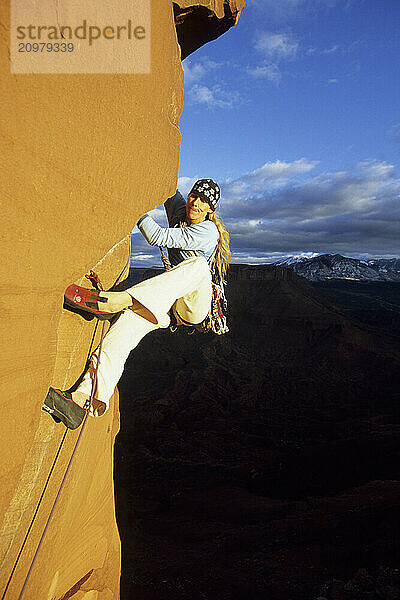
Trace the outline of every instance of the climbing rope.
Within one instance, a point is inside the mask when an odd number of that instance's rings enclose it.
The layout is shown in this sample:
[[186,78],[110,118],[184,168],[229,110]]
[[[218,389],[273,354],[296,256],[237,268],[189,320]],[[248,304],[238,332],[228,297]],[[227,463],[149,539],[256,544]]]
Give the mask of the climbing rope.
[[168,271],[172,269],[172,267],[170,261],[168,257],[164,252],[162,247],[160,247],[161,259],[164,265],[164,266],[165,271]]
[[57,460],[63,446],[66,436],[68,429],[66,428],[59,446],[58,450],[54,459],[43,489],[37,505],[21,547],[18,554],[16,559],[12,570],[3,593],[1,600],[4,600],[5,596],[7,592],[18,563],[23,551],[29,535],[32,528],[40,507],[52,474],[54,470]]
[[[63,489],[77,451],[87,422],[87,418],[91,408],[94,397],[96,382],[105,330],[106,321],[103,321],[98,353],[98,358],[94,374],[93,384],[90,399],[84,404],[85,414],[78,438],[76,442],[51,510],[30,566],[19,595],[18,600],[22,598],[31,575],[33,568],[42,545]],[[59,456],[67,435],[68,429],[66,429],[64,433],[40,497],[34,513],[6,585],[1,600],[4,600],[23,551],[37,515]],[[92,269],[86,276],[98,290],[104,290],[99,277]],[[128,261],[112,287],[119,283],[129,267],[129,261]],[[95,337],[98,324],[97,324],[93,335],[91,347]]]
[[20,593],[17,600],[21,600],[25,591],[38,555],[52,519],[57,505],[66,481],[81,440],[86,425],[89,412],[93,402],[101,353],[104,336],[106,322],[104,320],[102,327],[98,353],[98,358],[96,366],[91,394],[88,406],[85,411],[85,415],[83,421],[78,438],[75,444],[73,451],[57,493],[56,497],[39,542]]

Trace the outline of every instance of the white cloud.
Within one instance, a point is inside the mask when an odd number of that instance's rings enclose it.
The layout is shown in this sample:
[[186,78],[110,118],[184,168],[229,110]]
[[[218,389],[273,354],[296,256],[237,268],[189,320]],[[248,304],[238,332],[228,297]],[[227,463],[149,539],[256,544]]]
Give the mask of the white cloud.
[[307,173],[313,169],[318,163],[317,161],[310,161],[304,158],[291,162],[287,162],[278,160],[274,162],[267,162],[259,168],[243,175],[237,180],[230,181],[225,184],[225,188],[233,199],[240,198],[246,195],[247,197],[264,193],[267,187],[270,189],[284,185],[289,180],[297,176]]
[[283,161],[277,160],[274,162],[267,162],[261,167],[244,176],[247,179],[256,179],[264,181],[268,179],[284,178],[299,174],[306,173],[313,169],[318,163],[318,161],[310,161],[304,158],[302,158],[290,163]]
[[256,256],[250,253],[238,252],[233,251],[232,254],[232,263],[239,264],[253,265],[270,263],[280,259],[281,255],[278,253],[271,253],[271,255],[262,254],[261,256]]
[[394,166],[383,161],[369,160],[362,161],[350,171],[341,171],[308,177],[308,173],[318,164],[303,158],[293,162],[275,161],[243,175],[236,180],[222,185],[221,211],[231,233],[232,244],[235,255],[252,256],[255,262],[264,262],[273,254],[298,254],[304,252],[340,252],[348,255],[377,254],[381,255],[396,252],[400,235],[400,179],[396,177]]
[[154,254],[153,254],[133,253],[135,263],[142,262],[146,262],[146,263],[150,260],[152,261],[152,265],[155,261],[156,256],[154,252]]
[[231,222],[230,227],[230,235],[237,234],[244,234],[248,235],[251,231],[252,232],[256,231],[259,226],[262,225],[262,221],[259,219],[250,219],[240,218],[235,220]]
[[198,177],[179,177],[178,182],[178,188],[184,197],[186,197],[196,181],[201,178],[197,176]]
[[297,260],[302,259],[306,260],[317,256],[321,253],[317,252],[298,252],[294,254],[290,253],[270,252],[266,252],[259,255],[255,252],[254,253],[248,252],[240,252],[233,251],[232,255],[234,263],[247,264],[255,264],[253,265],[278,262],[290,258],[294,258]]
[[346,56],[366,46],[365,42],[361,40],[355,40],[347,44],[334,44],[328,47],[322,48],[311,46],[305,49],[305,54],[309,55],[313,55],[315,54],[323,56],[338,55]]
[[183,63],[185,85],[187,86],[198,82],[211,72],[216,70],[222,66],[222,64],[212,60],[207,57],[202,57],[201,59],[195,62],[191,60],[187,59]]
[[194,82],[199,81],[203,77],[206,72],[205,68],[202,64],[198,63],[191,64],[190,62],[183,62],[184,75],[184,79],[186,86]]
[[276,64],[271,63],[257,66],[253,68],[249,67],[246,69],[248,74],[256,78],[261,79],[261,78],[266,79],[276,84],[280,83],[281,78],[281,74],[279,68]]
[[188,101],[192,104],[205,104],[210,108],[232,108],[241,101],[240,94],[234,90],[229,91],[220,84],[216,84],[211,87],[199,84],[193,84],[187,92]]
[[284,33],[263,32],[258,35],[255,44],[255,48],[270,58],[273,58],[277,60],[284,59],[294,59],[299,48],[299,44],[292,34]]
[[371,159],[360,162],[357,164],[357,168],[362,172],[367,175],[375,179],[382,180],[387,179],[393,176],[395,170],[394,165],[389,164],[385,161],[378,161]]
[[334,45],[333,47],[327,48],[322,51],[323,54],[332,54],[337,53],[340,49],[341,48],[337,45]]
[[207,57],[203,57],[195,62],[188,60],[183,62],[185,77],[185,99],[192,105],[196,104],[205,105],[211,108],[231,108],[242,101],[240,93],[234,90],[228,88],[227,84],[222,80],[217,71],[225,64],[211,60]]
[[[319,162],[303,158],[291,162],[280,160],[269,162],[233,180],[221,182],[221,214],[230,232],[234,262],[260,264],[279,260],[291,255],[301,255],[305,253],[339,253],[353,257],[394,256],[399,252],[400,226],[400,180],[393,165],[387,162],[370,159],[359,162],[353,169],[312,175]],[[138,253],[140,264],[156,264],[159,260],[157,255],[150,255],[150,250],[141,235],[135,235],[134,240],[134,253]],[[198,177],[186,177],[179,178],[178,187],[185,196]],[[161,223],[160,208],[155,212],[156,220]]]

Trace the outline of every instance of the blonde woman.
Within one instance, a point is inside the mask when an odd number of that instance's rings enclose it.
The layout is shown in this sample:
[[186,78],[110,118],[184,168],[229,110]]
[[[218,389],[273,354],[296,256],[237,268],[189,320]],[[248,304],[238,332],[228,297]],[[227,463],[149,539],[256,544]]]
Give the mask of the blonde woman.
[[[65,300],[69,305],[94,315],[100,319],[115,317],[103,341],[99,362],[98,349],[92,354],[89,367],[77,389],[73,393],[50,388],[42,408],[59,419],[69,428],[74,429],[80,425],[87,409],[93,385],[95,385],[94,401],[90,409],[92,415],[99,416],[107,410],[114,389],[122,374],[127,357],[145,335],[155,329],[169,327],[172,318],[180,325],[196,326],[203,322],[210,309],[212,289],[210,268],[217,271],[224,280],[230,256],[229,235],[220,218],[215,212],[220,198],[220,187],[211,179],[200,179],[193,185],[186,202],[179,192],[164,203],[170,227],[162,228],[146,213],[137,224],[139,229],[149,244],[167,248],[172,269],[121,292],[96,292],[72,284],[66,291]],[[96,368],[98,361],[97,379],[94,383]]]

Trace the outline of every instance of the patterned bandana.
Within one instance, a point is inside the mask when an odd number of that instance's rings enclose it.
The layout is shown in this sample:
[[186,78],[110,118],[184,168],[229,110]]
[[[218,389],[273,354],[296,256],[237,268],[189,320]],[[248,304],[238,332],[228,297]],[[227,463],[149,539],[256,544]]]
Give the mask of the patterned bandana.
[[196,181],[191,190],[188,194],[195,193],[202,197],[209,205],[214,212],[216,208],[220,197],[220,189],[218,184],[211,179],[201,179]]

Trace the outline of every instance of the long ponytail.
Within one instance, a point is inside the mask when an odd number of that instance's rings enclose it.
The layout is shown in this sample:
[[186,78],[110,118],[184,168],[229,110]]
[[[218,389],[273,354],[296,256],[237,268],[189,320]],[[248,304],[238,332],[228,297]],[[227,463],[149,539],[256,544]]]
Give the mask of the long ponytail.
[[219,238],[215,252],[210,267],[211,270],[217,270],[224,282],[229,262],[231,258],[231,253],[229,243],[230,238],[229,233],[225,227],[221,217],[213,211],[208,214],[208,218],[215,224],[219,232]]

